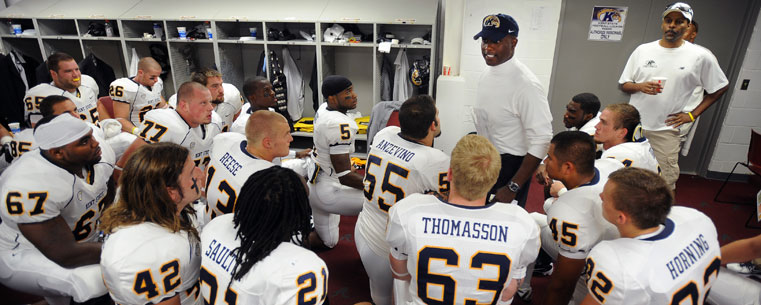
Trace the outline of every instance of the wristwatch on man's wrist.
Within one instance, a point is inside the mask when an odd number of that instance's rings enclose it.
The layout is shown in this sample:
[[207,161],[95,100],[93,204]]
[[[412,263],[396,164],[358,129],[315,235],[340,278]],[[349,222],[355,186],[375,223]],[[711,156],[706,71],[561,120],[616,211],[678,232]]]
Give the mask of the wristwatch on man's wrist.
[[513,181],[510,181],[507,186],[508,186],[509,190],[514,193],[518,193],[520,190],[520,185]]

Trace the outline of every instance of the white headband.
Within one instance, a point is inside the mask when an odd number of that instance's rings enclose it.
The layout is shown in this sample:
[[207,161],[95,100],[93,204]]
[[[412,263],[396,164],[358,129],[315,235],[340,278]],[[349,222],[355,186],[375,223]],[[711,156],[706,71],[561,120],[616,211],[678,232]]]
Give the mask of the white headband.
[[46,150],[63,146],[78,140],[89,133],[92,129],[85,122],[66,113],[59,115],[50,121],[37,127],[34,131],[34,140],[41,150]]

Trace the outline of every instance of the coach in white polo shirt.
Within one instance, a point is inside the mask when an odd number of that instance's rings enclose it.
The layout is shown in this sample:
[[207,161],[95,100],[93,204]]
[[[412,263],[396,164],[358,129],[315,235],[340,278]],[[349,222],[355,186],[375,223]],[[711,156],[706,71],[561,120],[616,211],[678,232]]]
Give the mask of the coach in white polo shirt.
[[552,134],[552,118],[545,92],[537,78],[523,63],[513,57],[519,29],[517,23],[511,16],[503,14],[488,15],[483,19],[481,32],[475,35],[474,39],[481,38],[481,52],[488,66],[480,77],[476,102],[474,108],[475,123],[478,134],[487,138],[497,149],[501,155],[502,166],[499,177],[489,194],[496,194],[496,201],[508,203],[515,199],[521,206],[525,205],[528,189],[528,181],[547,152]]

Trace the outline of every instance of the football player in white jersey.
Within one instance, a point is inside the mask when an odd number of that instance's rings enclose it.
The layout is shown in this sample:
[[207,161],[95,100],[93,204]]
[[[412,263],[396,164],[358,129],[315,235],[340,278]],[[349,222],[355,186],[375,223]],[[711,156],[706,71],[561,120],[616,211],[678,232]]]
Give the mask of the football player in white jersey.
[[566,107],[566,111],[563,117],[564,126],[569,130],[578,130],[593,135],[595,131],[595,126],[599,121],[599,112],[601,105],[598,97],[591,93],[580,93],[573,97]]
[[411,304],[430,304],[434,303],[453,304],[509,304],[520,280],[525,276],[526,266],[535,260],[540,246],[538,226],[527,212],[517,205],[496,202],[485,204],[487,193],[497,179],[501,165],[500,155],[485,137],[474,135],[465,135],[456,145],[452,152],[448,179],[451,185],[448,201],[443,201],[433,195],[413,194],[403,199],[390,208],[386,238],[390,248],[390,263],[395,279],[410,281],[409,292]]
[[274,107],[277,102],[275,93],[269,80],[261,76],[257,76],[252,79],[246,79],[242,88],[244,96],[248,99],[249,103],[243,105],[241,112],[233,123],[230,131],[237,132],[241,134],[245,134],[245,128],[247,124],[248,118],[252,113],[258,110],[265,110],[274,111]]
[[139,147],[147,143],[169,142],[178,144],[189,149],[191,153],[191,158],[203,171],[210,160],[210,153],[213,137],[221,132],[221,122],[218,115],[213,112],[213,105],[211,101],[211,94],[207,88],[199,83],[190,81],[182,84],[178,90],[179,99],[176,109],[168,108],[151,110],[146,114],[138,136],[144,140],[137,139],[127,150],[117,164],[120,168],[126,161],[132,152]]
[[603,145],[603,150],[602,158],[609,158],[617,160],[621,162],[627,167],[635,167],[647,169],[660,174],[660,168],[653,152],[653,150],[647,139],[643,137],[637,139],[636,135],[638,127],[640,124],[640,115],[636,108],[626,103],[612,104],[605,107],[600,116],[600,121],[595,127],[596,130],[594,136],[595,141]]
[[201,196],[203,173],[192,160],[188,149],[173,143],[159,143],[140,147],[129,160],[123,169],[118,202],[104,212],[101,224],[104,233],[108,234],[104,243],[100,263],[103,273],[103,279],[113,300],[120,304],[203,304],[198,287],[200,268],[200,238],[195,226],[195,212],[190,204]]
[[449,183],[446,177],[449,165],[449,157],[441,151],[432,147],[434,138],[441,134],[437,110],[433,98],[427,95],[419,95],[410,98],[403,103],[399,111],[400,126],[389,126],[379,131],[375,136],[369,151],[365,177],[365,199],[355,227],[355,242],[363,264],[370,280],[370,289],[373,302],[378,305],[390,305],[392,301],[392,287],[393,279],[388,260],[389,248],[385,239],[386,225],[388,221],[388,209],[398,201],[411,194],[433,192],[448,193]]
[[585,275],[589,292],[582,304],[682,304],[686,302],[703,305],[707,294],[718,274],[721,263],[719,245],[716,228],[710,218],[695,209],[677,206],[672,207],[673,197],[671,189],[657,173],[639,168],[624,168],[611,174],[601,195],[604,219],[616,226],[621,235],[620,239],[603,241],[594,247],[587,257]]
[[544,304],[578,304],[585,295],[584,281],[580,277],[583,270],[586,256],[594,245],[602,240],[617,237],[614,227],[602,218],[600,194],[610,172],[623,167],[619,162],[605,160],[604,166],[595,163],[595,143],[588,134],[580,131],[563,131],[552,138],[547,158],[545,161],[547,172],[551,178],[560,181],[567,187],[568,191],[559,196],[555,202],[545,206],[546,217],[536,219],[542,230],[542,247],[555,261],[555,267],[549,282]]
[[312,157],[315,165],[313,170],[309,170],[309,180],[314,186],[314,191],[310,193],[310,202],[312,206],[315,230],[326,246],[332,248],[338,241],[340,215],[358,215],[362,208],[364,183],[363,176],[352,170],[350,156],[354,151],[355,138],[358,127],[355,121],[346,115],[346,111],[357,108],[357,97],[353,90],[353,86],[350,80],[340,75],[333,75],[325,78],[322,85],[322,93],[326,100],[327,106],[319,113],[314,126],[314,140],[315,151]]
[[[62,95],[72,100],[76,106],[76,110],[82,120],[97,124],[99,120],[98,113],[98,88],[93,88],[89,85],[85,85],[85,78],[90,76],[82,75],[74,58],[67,54],[59,52],[51,54],[47,59],[47,66],[50,71],[53,82],[49,84],[40,84],[27,90],[24,100],[25,108],[25,117],[28,126],[36,122],[42,117],[39,113],[39,103],[46,97],[50,95]],[[94,81],[87,81],[87,83],[94,83]]]
[[207,182],[206,193],[208,206],[206,219],[210,220],[221,215],[232,213],[237,200],[237,195],[250,175],[260,170],[273,166],[273,159],[287,155],[289,151],[289,146],[293,139],[286,118],[275,112],[261,111],[250,115],[246,136],[231,132],[222,133],[216,136],[211,152],[211,161],[207,169]]
[[326,301],[328,290],[328,270],[326,264],[317,255],[301,246],[307,246],[307,236],[310,230],[310,215],[308,197],[304,180],[290,169],[276,166],[258,171],[250,176],[242,187],[233,213],[219,216],[206,225],[201,235],[202,245],[201,289],[205,304],[253,304],[260,305],[322,304]]
[[[712,304],[741,305],[761,305],[761,284],[756,280],[757,273],[752,271],[755,267],[755,262],[761,255],[761,234],[757,236],[740,240],[736,240],[721,247],[721,258],[722,264],[727,264],[727,268],[722,267],[717,278],[712,287],[710,293],[707,297],[707,301]],[[739,265],[740,269],[744,265],[753,268],[749,274],[737,272],[735,268],[730,269],[729,265]]]
[[136,135],[143,120],[144,115],[150,110],[160,108],[164,108],[166,104],[162,96],[163,83],[160,77],[162,69],[156,60],[150,57],[144,57],[139,60],[137,75],[131,78],[121,78],[114,81],[110,84],[109,91],[109,95],[114,102],[113,107],[114,116],[122,125],[122,130]]
[[38,123],[34,136],[39,148],[26,153],[9,167],[0,178],[0,196],[7,205],[0,210],[0,282],[10,288],[45,297],[50,304],[69,304],[72,297],[75,302],[82,302],[106,294],[99,266],[101,247],[98,237],[96,223],[102,211],[113,199],[113,183],[110,179],[113,169],[113,156],[101,155],[100,145],[92,136],[92,129],[84,122],[67,114],[42,118]]

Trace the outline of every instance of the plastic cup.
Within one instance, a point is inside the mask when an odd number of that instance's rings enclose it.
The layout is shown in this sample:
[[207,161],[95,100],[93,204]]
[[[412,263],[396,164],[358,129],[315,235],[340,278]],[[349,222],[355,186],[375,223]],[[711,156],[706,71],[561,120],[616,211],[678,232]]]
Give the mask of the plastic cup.
[[257,37],[257,27],[252,27],[250,28],[249,29],[251,38],[252,37]]
[[20,24],[12,24],[13,33],[16,35],[21,35],[23,31],[22,32],[22,28]]
[[186,39],[187,37],[186,27],[177,27],[178,34],[180,39]]
[[657,82],[660,86],[659,92],[663,92],[662,91],[665,87],[666,81],[667,83],[667,78],[665,77],[653,77],[652,80],[653,82]]
[[11,132],[15,133],[20,132],[20,123],[15,122],[13,123],[9,123],[8,125],[11,131]]

